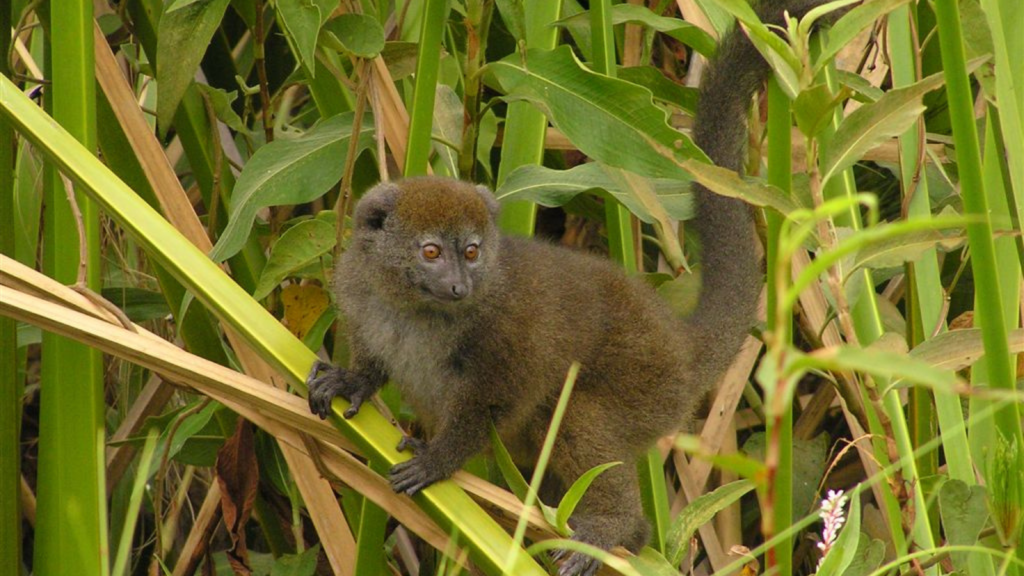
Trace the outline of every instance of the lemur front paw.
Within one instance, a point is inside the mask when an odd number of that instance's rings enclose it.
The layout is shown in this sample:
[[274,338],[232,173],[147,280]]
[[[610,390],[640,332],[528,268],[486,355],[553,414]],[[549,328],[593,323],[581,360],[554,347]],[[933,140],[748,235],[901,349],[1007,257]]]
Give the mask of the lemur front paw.
[[[390,469],[390,485],[395,492],[413,495],[432,484],[451,476],[442,465],[429,456],[429,451],[426,447],[426,442],[416,441],[419,447],[413,449],[419,452],[411,459],[397,464]],[[412,445],[407,443],[402,448]]]
[[334,397],[341,396],[349,401],[352,405],[342,414],[346,419],[351,418],[357,414],[363,402],[371,397],[374,390],[365,379],[357,374],[343,368],[334,366],[321,360],[315,360],[306,381],[308,389],[308,401],[311,412],[317,415],[322,419],[326,419],[331,411],[331,404]]

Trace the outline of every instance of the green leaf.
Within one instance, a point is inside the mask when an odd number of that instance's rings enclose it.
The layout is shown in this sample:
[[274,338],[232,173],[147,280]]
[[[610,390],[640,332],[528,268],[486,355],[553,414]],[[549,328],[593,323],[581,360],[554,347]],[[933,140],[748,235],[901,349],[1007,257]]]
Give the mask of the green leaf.
[[525,502],[527,498],[527,494],[529,490],[529,485],[518,468],[514,463],[507,449],[501,440],[493,424],[489,422],[489,432],[493,454],[497,465],[505,481],[509,488],[521,502]]
[[[352,130],[353,113],[344,113],[322,122],[301,137],[291,140],[279,139],[260,148],[245,165],[234,187],[230,217],[227,225],[210,254],[214,260],[221,261],[235,254],[241,248],[249,234],[258,211],[263,207],[288,204],[299,204],[311,201],[324,193],[341,178],[344,166],[341,159],[345,157]],[[373,144],[369,126],[363,127],[358,144],[360,151]]]
[[563,45],[552,51],[528,50],[525,64],[519,54],[488,65],[482,71],[485,82],[505,93],[508,100],[525,100],[542,110],[556,127],[561,131],[585,154],[606,164],[645,176],[679,178],[683,172],[678,163],[689,158],[706,159],[706,155],[695,146],[689,137],[669,126],[664,111],[654,105],[651,92],[637,85],[592,72],[583,67],[568,46]]
[[789,45],[781,37],[770,30],[766,25],[762,23],[746,0],[715,0],[716,4],[726,10],[734,16],[744,25],[751,41],[769,64],[775,73],[779,84],[791,99],[795,99],[800,91],[799,72],[802,68],[800,60]]
[[829,30],[825,47],[815,61],[813,68],[815,76],[826,65],[830,62],[839,51],[848,44],[862,31],[869,26],[873,25],[878,19],[898,7],[909,2],[911,0],[868,0],[842,16]]
[[661,72],[652,66],[634,66],[632,67],[618,67],[617,72],[618,78],[646,88],[651,91],[654,98],[663,102],[668,103],[692,114],[696,108],[698,96],[698,89],[684,86],[670,80]]
[[688,554],[690,541],[699,528],[708,522],[719,512],[737,501],[755,487],[754,483],[748,480],[738,480],[722,486],[709,493],[700,496],[682,510],[673,522],[666,538],[668,548],[666,552],[666,557],[671,566],[678,567]]
[[563,206],[580,193],[592,192],[613,197],[627,207],[632,213],[645,222],[652,223],[662,210],[674,219],[685,220],[693,216],[693,206],[689,178],[677,180],[665,179],[649,179],[653,189],[654,197],[639,198],[623,185],[616,169],[597,163],[585,163],[568,170],[556,170],[537,165],[523,165],[512,171],[494,194],[500,200],[526,200],[550,207]]
[[[939,508],[947,543],[952,546],[972,546],[977,543],[981,531],[987,523],[989,516],[987,501],[987,492],[985,487],[979,485],[969,486],[961,480],[951,479],[943,484],[939,491]],[[968,569],[970,552],[952,551],[951,556],[955,568],[965,574],[969,573]]]
[[562,498],[557,507],[555,528],[561,533],[567,533],[568,521],[580,501],[595,479],[602,473],[611,468],[622,464],[622,462],[609,462],[594,467],[583,474],[576,480]]
[[925,362],[902,353],[849,346],[840,346],[821,349],[806,356],[794,363],[793,367],[798,368],[811,367],[836,371],[856,371],[877,376],[889,381],[904,380],[908,382],[932,387],[948,392],[953,392],[959,381],[955,373],[945,370],[939,369]]
[[385,49],[385,32],[376,18],[363,14],[347,13],[330,20],[324,27],[324,31],[330,33],[346,51],[360,58],[374,58]]
[[856,553],[853,559],[841,576],[868,576],[874,573],[885,557],[886,545],[882,540],[870,538],[866,534],[862,533],[858,541]]
[[298,554],[285,554],[276,559],[270,572],[270,576],[311,576],[316,573],[317,561],[320,551],[320,545],[319,543]]
[[816,135],[828,122],[833,117],[832,113],[837,103],[837,99],[832,93],[827,84],[818,84],[802,91],[794,102],[793,111],[797,124],[803,134],[809,137]]
[[315,72],[315,51],[321,25],[338,5],[338,0],[277,0],[274,4],[275,10],[289,45],[302,66],[312,79]]
[[165,13],[169,13],[188,6],[203,0],[174,0],[165,8]]
[[[984,349],[981,329],[957,329],[945,332],[923,342],[909,352],[910,356],[941,369],[953,371],[958,371],[974,364],[984,355]],[[1019,354],[1024,353],[1024,329],[1017,329],[1009,332],[1008,337],[1008,346],[1011,354]]]
[[[906,262],[912,262],[918,260],[926,251],[936,248],[949,252],[962,246],[966,239],[963,233],[950,235],[941,233],[937,230],[919,230],[901,234],[901,235],[873,242],[858,251],[854,260],[852,271],[861,268],[881,268],[901,266]],[[888,226],[884,223],[877,226],[882,227]]]
[[[828,464],[829,449],[831,442],[828,434],[822,433],[811,439],[793,438],[792,443],[793,460],[792,471],[792,510],[798,518],[809,512],[814,507],[820,483]],[[767,436],[765,432],[755,432],[742,445],[743,452],[755,460],[765,461]]]
[[103,287],[102,296],[123,311],[128,318],[134,322],[140,322],[167,317],[171,313],[165,297],[162,293],[133,287],[108,287]]
[[925,109],[922,99],[925,94],[941,86],[944,80],[943,73],[938,73],[904,88],[893,89],[885,93],[878,101],[862,106],[849,115],[838,128],[826,152],[827,156],[823,158],[821,182],[823,187],[832,176],[851,166],[867,152],[879,144],[902,134],[909,128]]
[[517,43],[524,41],[526,37],[525,26],[525,9],[523,0],[496,0],[496,5],[507,30]]
[[856,558],[860,546],[859,542],[861,538],[860,526],[861,522],[860,500],[858,491],[853,491],[848,495],[851,503],[849,511],[846,516],[847,520],[835,542],[823,560],[815,576],[836,576],[843,575]]
[[166,131],[186,90],[191,82],[210,42],[228,6],[228,0],[198,0],[162,15],[159,21],[157,47],[157,79],[159,90],[157,105],[157,120],[161,130]]
[[794,199],[778,188],[755,179],[741,177],[734,171],[696,160],[686,160],[681,164],[692,176],[699,183],[714,193],[729,197],[742,199],[748,203],[761,207],[770,207],[784,215],[788,215],[794,211],[802,208]]
[[262,271],[253,297],[258,300],[267,296],[285,277],[317,260],[332,249],[336,243],[336,227],[331,223],[318,218],[303,221],[284,232],[273,246],[266,265]]
[[231,105],[237,99],[237,93],[234,91],[229,92],[203,84],[196,84],[196,86],[204,97],[208,98],[214,112],[216,118],[237,132],[247,133],[248,129],[234,110]]
[[644,547],[638,554],[628,557],[627,560],[632,567],[640,574],[644,576],[679,576],[679,570],[671,565],[664,556],[653,549],[649,547]]
[[[715,54],[717,46],[716,41],[699,27],[679,19],[669,17],[659,16],[645,6],[624,3],[611,6],[612,24],[617,25],[628,23],[640,24],[656,31],[664,33],[691,47],[696,51],[709,58]],[[589,11],[584,11],[555,22],[553,25],[569,27],[574,26],[589,26]]]

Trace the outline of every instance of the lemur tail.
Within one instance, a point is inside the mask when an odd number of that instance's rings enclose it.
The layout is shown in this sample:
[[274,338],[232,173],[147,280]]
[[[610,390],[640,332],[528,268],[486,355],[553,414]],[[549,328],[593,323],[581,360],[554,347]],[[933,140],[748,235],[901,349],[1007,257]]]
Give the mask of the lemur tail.
[[[697,307],[688,319],[689,333],[696,339],[693,363],[694,382],[710,388],[730,364],[755,320],[762,275],[755,253],[752,219],[748,206],[742,201],[714,194],[701,185],[694,185],[697,201],[697,216],[693,223],[702,244],[702,287]],[[723,39],[702,80],[694,130],[694,140],[716,165],[742,173],[747,148],[747,117],[752,98],[770,75],[770,68],[742,30],[737,27]],[[782,24],[784,10],[798,17],[823,0],[763,0],[758,10],[763,22]]]

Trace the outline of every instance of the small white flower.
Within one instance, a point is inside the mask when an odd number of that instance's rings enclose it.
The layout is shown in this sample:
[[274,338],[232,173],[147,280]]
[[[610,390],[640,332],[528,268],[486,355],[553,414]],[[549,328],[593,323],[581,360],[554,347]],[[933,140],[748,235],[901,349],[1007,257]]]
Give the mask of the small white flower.
[[829,490],[826,499],[821,501],[820,510],[820,516],[824,522],[821,541],[816,546],[823,552],[818,564],[819,570],[824,560],[838,536],[839,531],[845,522],[844,508],[848,499],[843,490]]

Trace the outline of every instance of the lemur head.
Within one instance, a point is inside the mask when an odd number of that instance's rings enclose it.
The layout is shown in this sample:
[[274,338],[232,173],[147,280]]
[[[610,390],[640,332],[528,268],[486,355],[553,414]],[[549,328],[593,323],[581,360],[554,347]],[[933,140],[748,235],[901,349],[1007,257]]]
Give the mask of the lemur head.
[[380,184],[365,194],[356,207],[354,236],[351,250],[356,250],[362,268],[378,270],[371,288],[380,293],[407,300],[406,305],[448,308],[470,304],[486,288],[489,277],[493,275],[497,263],[498,233],[495,220],[498,210],[498,202],[485,187],[446,178],[420,177]]

